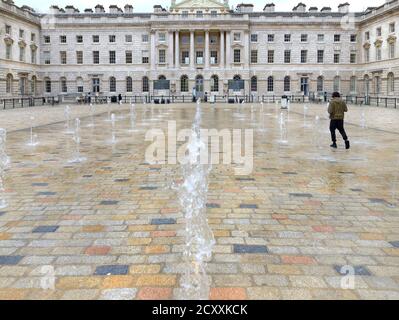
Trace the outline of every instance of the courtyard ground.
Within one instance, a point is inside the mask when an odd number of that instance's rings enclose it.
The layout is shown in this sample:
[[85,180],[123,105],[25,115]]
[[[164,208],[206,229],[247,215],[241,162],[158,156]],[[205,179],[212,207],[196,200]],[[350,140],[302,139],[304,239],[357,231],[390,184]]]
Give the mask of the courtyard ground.
[[[254,129],[254,170],[250,176],[236,176],[230,165],[216,165],[210,173],[207,212],[216,242],[207,270],[211,280],[210,299],[399,299],[399,125],[399,110],[368,107],[350,107],[347,129],[353,148],[345,151],[341,139],[337,150],[331,150],[325,105],[308,105],[307,117],[303,116],[304,104],[291,105],[290,111],[282,113],[287,120],[286,135],[283,140],[280,125],[281,110],[273,104],[243,106],[220,104],[213,106],[206,104],[202,105],[203,127],[219,129]],[[12,161],[4,180],[8,207],[0,211],[0,299],[180,299],[180,277],[183,271],[184,224],[176,192],[170,185],[181,179],[178,165],[148,165],[143,156],[149,143],[144,140],[145,133],[152,128],[166,129],[168,120],[176,120],[178,128],[190,128],[195,112],[194,104],[161,106],[138,105],[134,130],[130,130],[129,105],[111,106],[116,114],[116,144],[111,143],[111,122],[107,121],[107,106],[96,107],[95,127],[88,127],[92,120],[87,106],[71,106],[72,118],[81,117],[81,153],[88,161],[71,165],[75,147],[72,135],[65,133],[64,110],[63,106],[0,111],[0,126],[8,129],[7,152]],[[343,289],[342,266],[350,266],[355,272],[353,289]],[[31,112],[35,117],[35,130],[40,145],[28,147]],[[54,270],[55,288],[42,288]]]

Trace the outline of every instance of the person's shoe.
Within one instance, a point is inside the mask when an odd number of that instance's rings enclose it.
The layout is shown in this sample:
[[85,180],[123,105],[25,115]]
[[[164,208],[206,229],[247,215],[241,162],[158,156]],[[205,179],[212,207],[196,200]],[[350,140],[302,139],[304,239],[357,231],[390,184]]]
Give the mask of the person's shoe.
[[350,149],[350,143],[348,140],[346,141],[345,142],[346,149]]
[[337,148],[337,144],[335,142],[329,146],[332,148],[336,148],[335,149]]

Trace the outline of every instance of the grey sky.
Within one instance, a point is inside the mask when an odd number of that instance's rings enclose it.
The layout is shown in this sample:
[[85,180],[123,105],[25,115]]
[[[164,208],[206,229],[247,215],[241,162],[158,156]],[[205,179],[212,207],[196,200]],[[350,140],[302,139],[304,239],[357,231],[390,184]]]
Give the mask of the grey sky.
[[[152,12],[153,5],[158,4],[168,8],[170,4],[170,0],[142,0],[138,1],[120,0],[86,0],[82,1],[74,0],[35,0],[31,2],[27,0],[14,0],[16,4],[20,6],[25,4],[30,6],[40,12],[46,13],[51,4],[57,5],[60,7],[64,7],[67,5],[73,5],[82,11],[86,8],[94,8],[97,4],[101,4],[107,8],[110,4],[115,4],[122,8],[126,3],[133,4],[135,12]],[[261,11],[266,3],[275,2],[277,11],[291,11],[293,7],[300,2],[304,2],[308,6],[315,6],[320,8],[326,6],[331,6],[335,12],[339,4],[346,2],[346,0],[274,0],[230,0],[230,5],[235,5],[238,3],[251,3],[255,5],[255,11]],[[351,2],[351,11],[362,11],[368,7],[382,5],[384,0],[358,0],[354,1],[347,1]]]

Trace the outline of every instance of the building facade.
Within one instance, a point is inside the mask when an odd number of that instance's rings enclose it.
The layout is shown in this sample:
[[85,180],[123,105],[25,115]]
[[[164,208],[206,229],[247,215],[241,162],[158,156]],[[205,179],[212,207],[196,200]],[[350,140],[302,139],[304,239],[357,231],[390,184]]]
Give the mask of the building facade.
[[[104,95],[147,95],[160,94],[191,95],[193,87],[200,98],[206,93],[215,95],[240,94],[259,96],[311,94],[338,91],[345,95],[399,96],[399,53],[397,47],[397,31],[399,27],[399,0],[387,1],[379,7],[369,8],[364,12],[351,13],[349,3],[341,4],[336,12],[328,8],[308,8],[301,2],[290,12],[277,12],[274,4],[267,4],[261,12],[254,12],[252,4],[240,4],[233,11],[227,0],[200,0],[172,1],[168,11],[158,4],[152,13],[135,13],[132,6],[127,5],[122,9],[111,5],[108,12],[100,5],[82,12],[70,5],[64,9],[52,6],[49,14],[41,14],[26,6],[19,8],[10,0],[1,0],[0,7],[1,38],[0,43],[0,97],[38,96],[76,96],[89,93]],[[154,81],[163,79],[170,80],[170,88],[165,92],[154,87]],[[244,80],[244,88],[229,88],[229,80]]]

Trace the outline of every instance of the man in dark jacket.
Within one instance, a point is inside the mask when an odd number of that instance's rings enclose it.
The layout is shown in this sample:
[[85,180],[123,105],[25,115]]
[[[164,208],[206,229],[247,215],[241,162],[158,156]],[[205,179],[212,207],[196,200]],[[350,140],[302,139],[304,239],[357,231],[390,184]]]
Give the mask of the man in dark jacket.
[[330,123],[330,128],[331,136],[333,144],[330,146],[333,148],[337,148],[336,139],[336,135],[335,131],[338,129],[343,138],[345,142],[346,149],[350,149],[350,143],[344,128],[344,121],[345,113],[348,112],[348,108],[345,102],[341,98],[340,94],[337,92],[333,92],[332,99],[330,103],[328,108],[328,112],[330,115],[331,122]]

